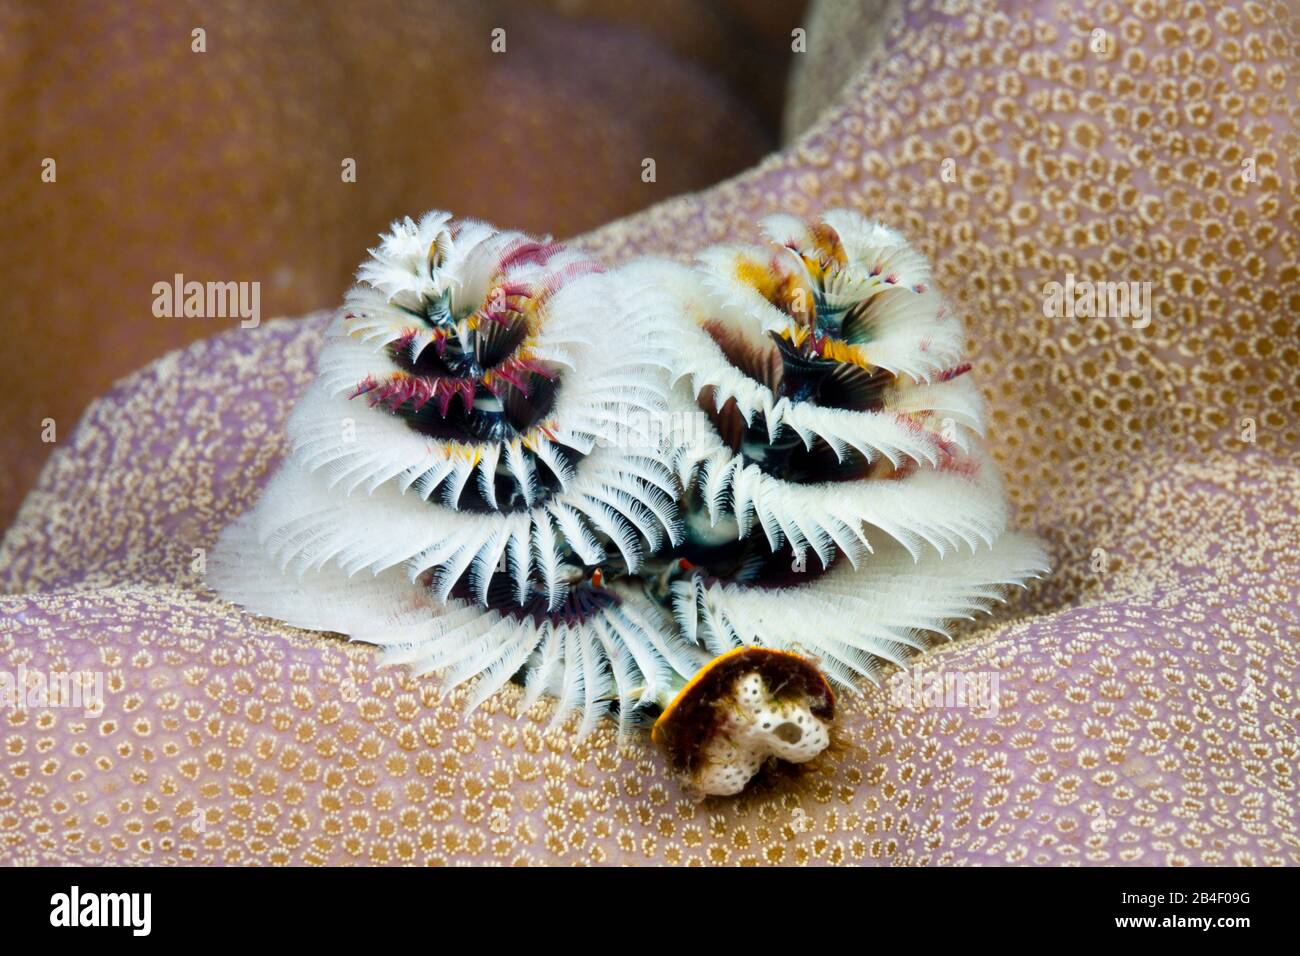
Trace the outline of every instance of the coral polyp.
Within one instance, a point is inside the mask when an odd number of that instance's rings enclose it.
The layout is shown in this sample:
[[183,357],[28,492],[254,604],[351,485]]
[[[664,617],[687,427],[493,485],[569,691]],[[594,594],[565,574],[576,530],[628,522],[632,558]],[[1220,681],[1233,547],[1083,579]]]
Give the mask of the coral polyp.
[[[826,701],[773,696],[772,668],[816,674],[849,691],[946,634],[947,621],[984,609],[1047,565],[1038,543],[1008,532],[1006,497],[982,442],[983,407],[962,359],[962,325],[931,286],[929,266],[895,231],[838,210],[811,224],[783,215],[763,223],[770,242],[711,248],[694,268],[649,259],[612,269],[563,245],[436,212],[395,223],[368,258],[325,338],[317,377],[288,420],[291,453],[252,509],[224,532],[212,564],[211,583],[223,597],[296,626],[337,632],[383,647],[385,661],[440,674],[447,687],[474,680],[473,705],[513,680],[524,685],[526,706],[544,695],[556,698],[555,719],[577,710],[584,734],[608,715],[629,735],[663,712],[675,767],[704,793],[735,793],[769,759],[808,760],[825,746]],[[776,712],[805,715],[799,744],[773,737],[752,720]]]

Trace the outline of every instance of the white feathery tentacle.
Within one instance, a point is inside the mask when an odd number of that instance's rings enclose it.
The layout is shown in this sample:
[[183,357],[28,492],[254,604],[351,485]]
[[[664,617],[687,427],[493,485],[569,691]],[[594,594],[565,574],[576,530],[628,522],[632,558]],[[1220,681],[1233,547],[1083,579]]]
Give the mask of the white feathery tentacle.
[[718,246],[702,253],[697,269],[645,259],[610,272],[579,250],[438,211],[394,222],[370,254],[326,335],[315,379],[288,418],[291,453],[250,511],[224,530],[209,563],[209,581],[220,596],[294,626],[335,632],[382,648],[382,662],[440,675],[446,690],[465,684],[469,711],[518,679],[525,710],[545,694],[556,698],[555,723],[576,712],[579,736],[613,713],[621,736],[629,734],[640,708],[652,707],[732,647],[761,646],[812,656],[832,681],[851,688],[930,645],[954,620],[988,610],[1007,590],[1048,568],[1039,543],[1008,532],[1006,494],[984,445],[984,404],[962,361],[962,322],[931,286],[930,264],[894,230],[847,210],[831,210],[817,223],[782,214],[762,222],[771,244]]
[[906,549],[894,543],[881,546],[857,569],[843,562],[805,584],[776,589],[694,579],[679,582],[674,591],[674,608],[679,618],[698,615],[704,642],[719,654],[733,646],[758,645],[802,652],[818,659],[831,676],[851,687],[853,673],[875,681],[876,666],[869,657],[904,665],[912,652],[926,648],[932,642],[924,633],[947,637],[947,622],[987,611],[1004,597],[1004,591],[1048,571],[1049,563],[1040,543],[1021,535],[1005,534],[986,553],[944,557],[932,551],[916,561]]

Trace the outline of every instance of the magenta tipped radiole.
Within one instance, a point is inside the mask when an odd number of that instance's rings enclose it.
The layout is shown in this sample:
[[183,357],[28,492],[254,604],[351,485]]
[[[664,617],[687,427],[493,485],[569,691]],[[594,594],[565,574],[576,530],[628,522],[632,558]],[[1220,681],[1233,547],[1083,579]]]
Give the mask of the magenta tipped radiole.
[[610,718],[627,737],[651,725],[685,784],[705,795],[737,794],[770,761],[812,761],[830,743],[834,687],[852,692],[945,634],[948,623],[997,602],[1004,589],[1047,570],[1039,543],[1008,531],[1006,496],[983,443],[983,405],[962,355],[962,325],[931,284],[929,264],[897,232],[837,209],[815,222],[774,216],[746,243],[708,249],[693,268],[648,258],[614,269],[563,245],[436,212],[394,223],[363,264],[322,348],[317,375],[288,420],[291,453],[253,508],[225,530],[210,566],[210,583],[221,595],[258,614],[380,646],[384,661],[439,675],[444,687],[468,684],[471,708],[513,682],[523,685],[522,710],[553,697],[556,722],[576,712],[580,735]]

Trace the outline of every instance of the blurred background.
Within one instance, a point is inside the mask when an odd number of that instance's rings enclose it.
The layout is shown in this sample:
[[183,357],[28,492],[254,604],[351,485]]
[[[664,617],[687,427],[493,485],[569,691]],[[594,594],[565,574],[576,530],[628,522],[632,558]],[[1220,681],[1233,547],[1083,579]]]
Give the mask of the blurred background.
[[[523,230],[568,237],[682,192],[700,189],[747,168],[779,144],[792,33],[804,14],[805,0],[295,0],[32,2],[0,0],[0,205],[7,217],[0,263],[5,341],[0,366],[6,385],[0,403],[0,530],[8,524],[50,450],[47,419],[66,442],[86,404],[120,377],[172,349],[238,325],[236,318],[155,318],[153,285],[181,272],[187,281],[260,281],[260,317],[298,316],[338,304],[364,251],[392,218],[438,207]],[[355,161],[355,182],[343,181],[346,160]],[[645,159],[654,159],[654,182],[644,181]]]

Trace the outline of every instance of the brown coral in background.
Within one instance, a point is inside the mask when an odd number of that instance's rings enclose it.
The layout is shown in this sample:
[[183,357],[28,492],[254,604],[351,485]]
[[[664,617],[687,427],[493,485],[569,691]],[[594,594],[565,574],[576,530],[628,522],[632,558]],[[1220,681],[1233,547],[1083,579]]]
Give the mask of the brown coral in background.
[[[361,250],[396,216],[437,206],[536,232],[572,235],[681,192],[703,188],[757,160],[777,143],[790,34],[804,4],[785,0],[762,2],[666,0],[650,7],[625,0],[554,0],[539,4],[499,0],[417,0],[199,3],[187,0],[26,4],[0,0],[0,204],[7,216],[0,266],[6,340],[0,363],[5,389],[0,404],[0,528],[8,523],[49,450],[41,431],[48,418],[66,438],[87,402],[120,377],[170,349],[229,328],[227,319],[153,317],[153,284],[179,273],[194,281],[260,281],[263,319],[337,306]],[[356,160],[356,183],[343,182],[341,163]],[[641,178],[643,159],[656,159],[655,182]],[[496,28],[505,29],[506,53],[490,48]],[[56,182],[41,181],[46,158],[55,160]],[[205,53],[194,52],[194,29],[204,29]]]

